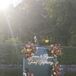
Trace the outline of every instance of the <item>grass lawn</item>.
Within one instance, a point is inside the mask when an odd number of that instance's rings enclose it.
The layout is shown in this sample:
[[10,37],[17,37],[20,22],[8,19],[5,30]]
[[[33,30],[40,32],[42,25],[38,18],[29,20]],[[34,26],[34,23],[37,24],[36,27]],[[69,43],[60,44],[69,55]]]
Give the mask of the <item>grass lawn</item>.
[[65,73],[64,76],[76,76],[76,73],[74,72],[70,72],[72,73]]

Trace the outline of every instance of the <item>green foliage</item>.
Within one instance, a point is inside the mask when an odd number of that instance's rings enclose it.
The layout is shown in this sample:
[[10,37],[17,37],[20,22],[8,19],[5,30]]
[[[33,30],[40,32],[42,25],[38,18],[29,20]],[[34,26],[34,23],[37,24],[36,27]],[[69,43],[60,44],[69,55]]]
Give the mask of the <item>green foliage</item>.
[[21,45],[20,44],[16,44],[15,46],[15,44],[7,43],[1,43],[0,46],[0,64],[20,64],[21,58]]
[[50,18],[50,27],[52,24],[52,30],[53,28],[52,35],[53,33],[53,38],[59,42],[65,45],[69,45],[67,44],[71,45],[75,45],[76,43],[75,37],[76,33],[75,34],[71,34],[71,32],[76,32],[76,26],[75,28],[76,21],[74,20],[76,17],[75,15],[74,17],[74,15],[76,11],[74,10],[76,10],[75,5],[76,1],[74,0],[74,2],[73,2],[70,0],[65,1],[67,0],[48,0],[47,2],[46,0],[46,3],[45,7],[47,11]]
[[20,44],[21,42],[17,37],[15,38],[7,38],[9,39],[5,40],[5,43],[16,44]]
[[[19,37],[17,38],[21,40],[14,39],[10,39],[11,35],[11,32],[8,26],[8,24],[6,18],[5,18],[3,13],[0,12],[0,18],[1,16],[0,25],[1,26],[0,33],[0,42],[3,41],[1,42],[5,41],[11,43],[16,43],[14,42],[18,43],[18,41],[24,42],[30,40],[34,39],[33,38],[33,36],[34,32],[37,36],[39,39],[39,37],[50,36],[50,38],[53,38],[49,40],[52,42],[57,41],[64,45],[70,45],[75,46],[76,44],[75,36],[76,34],[76,20],[75,22],[76,16],[75,17],[76,11],[76,2],[75,0],[71,1],[73,0],[38,0],[40,1],[34,0],[30,1],[30,4],[29,9],[26,10],[26,7],[24,7],[29,5],[29,1],[27,1],[27,5],[26,6],[26,1],[24,0],[18,7],[14,8],[11,7],[9,11],[9,12],[6,13],[7,17],[8,17],[8,21],[11,26],[10,27],[12,31],[14,36],[17,37]],[[43,5],[44,3],[44,7]]]
[[76,34],[71,36],[71,40],[69,41],[69,45],[74,46],[76,46]]
[[60,63],[63,64],[68,64],[66,65],[70,64],[68,65],[72,64],[76,64],[76,47],[63,47],[63,53],[61,57],[59,57]]

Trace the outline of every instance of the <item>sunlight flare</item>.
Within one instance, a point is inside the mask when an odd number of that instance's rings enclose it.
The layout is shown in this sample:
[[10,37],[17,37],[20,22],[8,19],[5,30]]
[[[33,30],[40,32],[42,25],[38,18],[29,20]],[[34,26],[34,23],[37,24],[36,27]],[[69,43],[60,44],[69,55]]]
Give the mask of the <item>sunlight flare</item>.
[[10,6],[11,4],[14,8],[15,7],[23,1],[21,0],[0,0],[0,10],[7,10]]
[[0,10],[7,10],[5,9],[9,8],[10,4],[11,4],[11,0],[0,0]]

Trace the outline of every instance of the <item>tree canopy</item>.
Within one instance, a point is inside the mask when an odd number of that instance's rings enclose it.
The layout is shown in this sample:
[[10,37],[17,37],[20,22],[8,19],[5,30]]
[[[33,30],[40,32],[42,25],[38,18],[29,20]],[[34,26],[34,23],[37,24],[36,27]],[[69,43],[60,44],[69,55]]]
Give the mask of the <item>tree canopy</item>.
[[75,22],[76,17],[75,12],[76,14],[76,4],[75,6],[76,1],[74,0],[73,1],[69,0],[29,0],[31,1],[27,0],[23,0],[22,3],[21,3],[16,7],[15,8],[11,6],[9,11],[5,12],[4,13],[0,11],[0,24],[1,28],[0,32],[1,36],[0,34],[0,40],[1,38],[3,42],[4,41],[10,39],[10,37],[20,38],[18,39],[23,42],[24,42],[28,40],[32,40],[35,33],[37,35],[38,39],[41,39],[45,37],[45,38],[48,37],[51,41],[52,42],[56,41],[59,42],[64,45],[69,45],[76,46],[76,30],[75,30],[76,28],[75,23],[76,25],[76,20]]

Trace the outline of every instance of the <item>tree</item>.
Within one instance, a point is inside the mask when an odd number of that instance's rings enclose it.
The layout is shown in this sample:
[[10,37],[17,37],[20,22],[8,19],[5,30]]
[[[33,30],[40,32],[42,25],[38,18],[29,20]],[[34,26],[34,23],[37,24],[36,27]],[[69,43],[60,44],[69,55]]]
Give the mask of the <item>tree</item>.
[[[74,26],[76,25],[74,25],[76,22],[75,23],[74,18],[76,18],[74,15],[76,11],[75,10],[75,5],[74,7],[75,4],[73,3],[76,3],[76,1],[74,0],[74,2],[70,0],[65,1],[67,0],[48,0],[46,3],[46,9],[48,12],[48,14],[50,18],[51,23],[49,24],[53,26],[52,29],[54,29],[54,31],[52,31],[54,36],[56,40],[61,42],[62,44],[67,45],[68,45],[69,41],[70,43],[70,38],[71,38],[73,34],[72,35],[70,29]],[[73,32],[73,29],[72,30]]]

